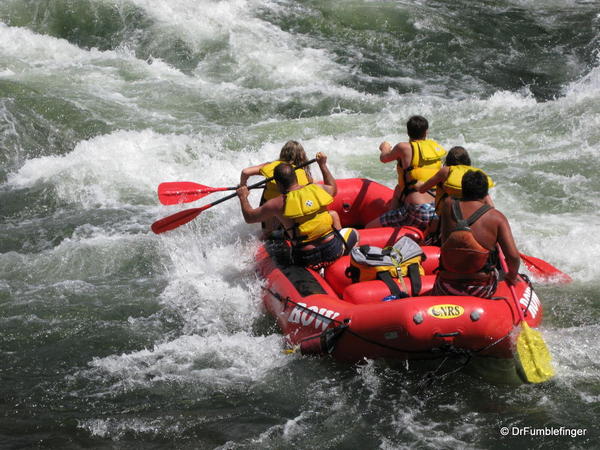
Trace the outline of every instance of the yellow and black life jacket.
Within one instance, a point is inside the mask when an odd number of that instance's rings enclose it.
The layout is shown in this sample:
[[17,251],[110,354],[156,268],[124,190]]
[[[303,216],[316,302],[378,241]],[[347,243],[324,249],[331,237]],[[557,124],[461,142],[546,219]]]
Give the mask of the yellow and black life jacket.
[[418,140],[410,141],[412,149],[412,158],[410,166],[403,170],[399,160],[397,167],[398,179],[398,185],[403,191],[406,194],[415,190],[411,187],[418,181],[425,182],[434,175],[442,166],[441,158],[446,154],[446,150],[439,144],[436,141],[429,139]]
[[482,206],[466,219],[463,218],[458,199],[454,199],[452,203],[452,212],[457,223],[455,228],[451,231],[448,237],[441,247],[440,254],[440,267],[445,271],[453,273],[466,274],[473,274],[481,272],[488,272],[495,266],[496,258],[496,252],[488,250],[484,247],[474,238],[470,226],[474,223],[487,212],[493,208],[486,204]]
[[[263,203],[282,194],[281,193],[275,180],[270,180],[272,181],[267,182],[263,194]],[[263,166],[260,170],[260,174],[266,178],[270,178],[273,177],[275,168],[284,161],[277,160],[269,163]],[[298,183],[303,186],[309,183],[308,177],[306,172],[303,168],[295,169]]]
[[309,184],[301,188],[288,192],[285,196],[285,202],[283,215],[287,218],[293,220],[295,224],[293,231],[293,239],[296,245],[301,244],[305,244],[323,237],[333,231],[333,220],[326,207],[333,202],[333,197],[320,186],[313,184]]
[[412,288],[412,296],[419,295],[421,287],[421,276],[425,274],[421,262],[426,256],[418,244],[408,237],[403,237],[392,247],[380,248],[375,246],[365,245],[353,248],[350,253],[350,265],[346,270],[345,275],[355,283],[365,281],[379,280],[384,281],[393,295],[397,298],[403,298],[408,296],[407,292],[401,291],[393,279],[400,279],[404,283],[402,277],[409,276]]
[[[484,173],[481,169],[466,165],[455,165],[453,166],[449,166],[449,173],[447,179],[442,184],[442,189],[437,189],[435,202],[436,206],[436,212],[439,212],[440,202],[449,195],[458,199],[462,198],[462,178],[469,170],[480,171]],[[495,186],[494,181],[486,174],[488,181],[488,187],[490,188]]]

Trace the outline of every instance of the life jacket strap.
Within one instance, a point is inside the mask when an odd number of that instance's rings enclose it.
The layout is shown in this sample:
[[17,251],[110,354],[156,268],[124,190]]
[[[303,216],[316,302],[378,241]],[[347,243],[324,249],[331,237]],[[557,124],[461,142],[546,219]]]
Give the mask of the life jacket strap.
[[422,287],[421,278],[419,270],[419,265],[415,263],[409,265],[407,269],[407,273],[411,283],[412,295],[414,297],[419,295]]
[[409,296],[407,292],[403,292],[396,283],[392,277],[389,271],[381,271],[377,273],[377,278],[385,283],[390,291],[392,295],[393,295],[398,299],[405,298]]
[[453,198],[452,207],[452,212],[457,223],[457,226],[451,231],[470,231],[470,226],[478,220],[482,216],[487,212],[493,208],[489,204],[484,204],[478,209],[470,216],[465,220],[463,216],[460,207],[459,200]]

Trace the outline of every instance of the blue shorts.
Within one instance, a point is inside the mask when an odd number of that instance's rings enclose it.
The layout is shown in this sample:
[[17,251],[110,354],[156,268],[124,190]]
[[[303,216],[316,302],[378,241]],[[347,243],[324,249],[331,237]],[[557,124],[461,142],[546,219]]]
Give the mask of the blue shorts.
[[424,230],[427,226],[436,216],[434,203],[426,203],[424,204],[403,204],[397,209],[391,210],[381,215],[379,219],[382,226],[413,226],[418,228]]

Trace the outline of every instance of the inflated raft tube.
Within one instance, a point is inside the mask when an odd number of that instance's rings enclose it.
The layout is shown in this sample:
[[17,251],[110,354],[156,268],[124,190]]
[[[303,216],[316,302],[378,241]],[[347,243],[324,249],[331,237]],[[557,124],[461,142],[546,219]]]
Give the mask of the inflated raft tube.
[[[365,358],[426,359],[459,354],[512,358],[514,352],[515,326],[521,317],[507,285],[501,281],[493,298],[488,299],[466,296],[430,296],[439,260],[439,247],[422,247],[426,257],[422,264],[426,274],[421,277],[420,296],[412,296],[410,281],[406,277],[404,285],[398,280],[398,285],[410,295],[406,298],[389,300],[390,291],[387,285],[379,280],[352,283],[344,273],[350,262],[348,257],[342,257],[321,274],[309,269],[289,264],[289,245],[284,241],[269,241],[259,248],[256,259],[259,274],[265,279],[263,301],[266,310],[275,318],[289,345],[300,350],[304,354],[329,354],[338,360],[357,361]],[[361,226],[385,211],[392,194],[391,190],[367,179],[338,180],[338,192],[334,204],[345,226]],[[383,247],[391,245],[403,236],[408,236],[417,241],[422,240],[422,233],[414,227],[360,229],[360,245],[373,245]],[[522,280],[514,287],[520,306],[530,327],[538,327],[542,318],[542,306],[531,286]]]
[[389,210],[390,205],[393,195],[393,190],[376,182],[362,178],[346,179],[336,180],[338,191],[333,203],[329,205],[328,209],[337,211],[341,220],[342,226],[347,227],[363,228],[372,220]]

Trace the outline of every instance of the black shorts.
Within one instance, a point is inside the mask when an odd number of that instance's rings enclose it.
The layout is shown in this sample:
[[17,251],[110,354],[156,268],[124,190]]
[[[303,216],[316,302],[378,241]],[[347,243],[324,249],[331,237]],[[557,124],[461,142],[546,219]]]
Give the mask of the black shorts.
[[334,233],[333,238],[325,243],[319,245],[313,249],[307,250],[303,250],[294,248],[292,251],[292,256],[294,264],[306,267],[309,267],[315,270],[328,266],[341,257],[345,249],[343,240],[338,233]]

